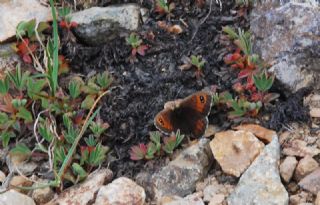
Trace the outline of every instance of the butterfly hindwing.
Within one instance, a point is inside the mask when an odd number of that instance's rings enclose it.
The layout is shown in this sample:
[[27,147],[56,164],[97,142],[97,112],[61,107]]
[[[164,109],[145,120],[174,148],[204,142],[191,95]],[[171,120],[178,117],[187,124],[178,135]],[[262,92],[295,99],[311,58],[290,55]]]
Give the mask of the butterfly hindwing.
[[180,103],[179,107],[189,107],[198,112],[201,116],[205,117],[210,113],[212,102],[212,96],[209,92],[203,91],[199,91],[190,96],[186,98]]

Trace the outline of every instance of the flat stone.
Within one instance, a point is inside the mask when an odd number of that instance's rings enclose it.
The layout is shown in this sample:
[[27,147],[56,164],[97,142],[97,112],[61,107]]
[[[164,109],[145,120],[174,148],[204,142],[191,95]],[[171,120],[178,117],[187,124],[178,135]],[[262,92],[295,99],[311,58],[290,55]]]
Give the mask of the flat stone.
[[112,179],[112,171],[108,169],[101,169],[89,175],[85,181],[81,183],[71,187],[70,188],[65,190],[56,198],[47,203],[46,205],[69,205],[72,201],[72,204],[82,205],[86,205],[90,202],[94,200],[96,195],[99,190],[104,184]]
[[214,139],[210,143],[210,147],[215,158],[218,162],[224,172],[231,175],[238,177],[249,167],[251,163],[259,154],[265,145],[255,137],[251,132],[243,131],[226,131],[224,132],[220,132],[216,134]]
[[294,175],[294,179],[295,177],[296,181],[299,181],[307,175],[314,171],[315,169],[319,167],[319,165],[317,161],[315,160],[310,156],[305,156],[307,157],[302,158],[299,162],[297,166]]
[[211,199],[209,203],[209,205],[221,205],[224,201],[226,197],[226,196],[222,194],[218,194],[214,195]]
[[143,172],[138,174],[137,178],[137,182],[143,186],[148,193],[150,193],[151,198],[158,202],[162,197],[167,196],[171,196],[175,195],[183,197],[194,192],[196,188],[196,183],[202,181],[207,174],[209,169],[213,162],[213,157],[209,145],[209,140],[205,138],[201,138],[198,143],[192,145],[181,152],[173,161],[169,162],[167,166],[163,167],[158,171],[154,173],[149,173]]
[[116,205],[114,204],[121,205],[133,204],[136,205],[144,205],[146,196],[144,189],[140,186],[138,185],[130,179],[125,177],[121,177],[116,179],[111,183],[105,186],[101,187],[97,195],[94,205]]
[[22,21],[28,21],[35,18],[37,22],[44,21],[48,21],[52,20],[52,17],[50,8],[44,6],[37,0],[16,0],[12,1],[7,1],[0,4],[0,11],[1,15],[0,24],[0,43],[16,35],[16,28],[18,24]]
[[81,40],[88,44],[93,45],[97,45],[109,42],[117,37],[121,37],[129,35],[133,31],[137,30],[139,26],[140,15],[140,7],[136,4],[123,4],[125,5],[120,5],[104,7],[94,7],[70,14],[73,21],[79,24],[74,30],[75,35]]
[[320,118],[320,108],[311,108],[310,111],[310,115],[311,117]]
[[284,155],[293,156],[303,157],[308,156],[308,155],[313,157],[314,156],[320,154],[320,149],[319,149],[315,146],[308,146],[306,141],[296,139],[285,145],[287,146],[283,148],[282,152]]
[[234,129],[238,130],[242,130],[247,131],[252,133],[258,138],[264,142],[266,143],[270,143],[272,140],[275,135],[276,137],[276,132],[272,130],[268,129],[256,124],[243,124],[245,125],[240,125],[234,128]]
[[311,173],[302,179],[298,184],[299,186],[305,190],[310,192],[316,195],[320,190],[320,168],[318,168]]
[[284,161],[280,164],[280,174],[283,180],[288,183],[291,179],[292,177],[297,164],[298,164],[298,162],[295,157],[291,156],[287,156]]
[[287,205],[289,200],[288,194],[285,188],[282,184],[280,179],[278,167],[280,156],[280,146],[277,135],[264,149],[251,165],[243,174],[240,178],[237,186],[234,191],[230,195],[227,200],[229,205],[246,205],[250,204],[269,205],[273,204],[282,205]]
[[[54,198],[54,193],[51,187],[45,187],[40,189],[38,188],[33,190],[32,193],[32,199],[38,204],[45,204]],[[46,181],[42,181],[42,183],[46,183]],[[35,183],[33,186],[37,186]]]
[[34,201],[29,197],[26,195],[20,193],[16,191],[11,189],[12,190],[6,191],[8,192],[2,193],[0,195],[0,204],[3,205],[36,205]]
[[[15,69],[16,64],[21,63],[21,59],[17,54],[12,48],[12,47],[14,44],[9,43],[7,44],[0,44],[0,71],[6,70],[10,71],[14,69]],[[1,156],[0,158],[1,160]]]
[[191,195],[189,195],[183,198],[178,196],[166,196],[161,199],[159,204],[164,205],[205,205],[205,204],[202,200],[201,195],[197,194],[199,193],[195,193]]
[[23,193],[27,193],[29,191],[25,190],[16,188],[14,187],[31,187],[33,183],[31,180],[27,180],[29,179],[22,176],[13,176],[15,177],[11,177],[13,178],[11,179],[9,188],[14,189],[19,192]]

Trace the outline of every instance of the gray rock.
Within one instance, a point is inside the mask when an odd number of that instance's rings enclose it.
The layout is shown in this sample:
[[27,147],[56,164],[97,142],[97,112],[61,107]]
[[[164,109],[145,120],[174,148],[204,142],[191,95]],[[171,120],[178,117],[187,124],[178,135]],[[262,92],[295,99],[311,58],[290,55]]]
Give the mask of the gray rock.
[[[0,71],[5,70],[12,70],[14,69],[16,64],[21,62],[20,58],[21,59],[12,48],[13,44],[1,44],[0,47]],[[0,161],[1,159],[1,152],[0,154]]]
[[80,39],[86,43],[92,45],[97,45],[108,42],[114,39],[118,36],[126,36],[131,32],[137,30],[139,26],[140,15],[140,7],[135,4],[124,4],[126,5],[103,7],[95,7],[71,14],[72,21],[78,22],[78,26],[74,30],[75,35]]
[[10,190],[4,193],[0,194],[0,205],[35,205],[35,202],[28,196],[20,193],[14,190]]
[[318,168],[308,175],[301,180],[298,185],[305,190],[306,190],[316,195],[319,191],[320,193],[320,168]]
[[172,161],[168,165],[164,167],[154,174],[142,173],[137,176],[138,181],[151,195],[151,197],[158,201],[164,196],[176,195],[182,197],[183,197],[194,192],[196,188],[196,183],[203,179],[206,175],[213,161],[213,157],[209,145],[209,139],[202,139],[196,144],[192,145],[183,151]]
[[276,205],[287,205],[289,200],[287,191],[282,184],[280,179],[278,167],[280,156],[280,146],[278,141],[278,137],[274,137],[274,138],[270,144],[266,145],[264,149],[260,155],[256,159],[241,177],[235,190],[230,195],[228,198],[228,205],[247,205],[249,204],[254,205]]
[[280,4],[281,1],[262,1],[262,3],[258,3],[253,10],[251,16],[250,27],[254,37],[255,52],[260,54],[263,59],[272,64],[271,70],[285,87],[290,91],[296,91],[300,88],[314,84],[318,89],[320,86],[316,81],[320,75],[320,38],[318,38],[320,34],[320,9],[317,3],[313,3],[309,1],[302,3],[297,3],[297,1],[287,1]]
[[51,11],[49,7],[44,6],[37,0],[12,0],[10,1],[0,1],[0,11],[1,15],[0,22],[0,42],[2,42],[14,36],[15,36],[16,28],[18,24],[22,21],[28,21],[36,17],[37,22],[44,21],[48,21],[52,20]]

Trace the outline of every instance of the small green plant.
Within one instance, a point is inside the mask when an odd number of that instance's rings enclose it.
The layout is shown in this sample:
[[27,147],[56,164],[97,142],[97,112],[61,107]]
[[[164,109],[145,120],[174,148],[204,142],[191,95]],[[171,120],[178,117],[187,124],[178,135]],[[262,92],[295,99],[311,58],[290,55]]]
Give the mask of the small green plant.
[[133,33],[132,32],[128,38],[126,38],[126,42],[131,46],[131,56],[132,58],[136,58],[137,53],[142,56],[146,55],[145,54],[145,52],[148,48],[148,46],[143,44],[143,42],[139,37],[137,34]]
[[168,154],[172,154],[174,150],[175,149],[180,145],[184,138],[184,135],[180,134],[180,133],[179,129],[174,135],[174,133],[169,137],[165,137],[163,140],[163,144],[161,144],[161,137],[160,132],[156,131],[157,132],[150,132],[150,141],[147,145],[142,143],[139,144],[132,147],[131,146],[130,154],[130,158],[133,160],[138,160],[147,159],[147,160],[155,158],[157,156],[159,156],[164,152]]
[[170,14],[175,7],[175,4],[173,2],[169,3],[168,2],[167,0],[157,0],[156,3],[155,10],[153,10],[157,13],[161,14],[161,15],[165,14],[170,15]]

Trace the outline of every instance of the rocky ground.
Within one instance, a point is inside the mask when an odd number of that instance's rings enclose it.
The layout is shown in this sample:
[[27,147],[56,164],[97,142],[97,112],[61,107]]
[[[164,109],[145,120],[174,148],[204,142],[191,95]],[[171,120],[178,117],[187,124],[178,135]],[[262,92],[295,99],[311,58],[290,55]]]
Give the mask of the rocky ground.
[[[89,76],[96,72],[108,70],[114,78],[114,88],[109,96],[103,98],[101,118],[109,123],[110,127],[102,137],[102,143],[111,148],[106,161],[83,182],[73,186],[66,184],[67,189],[60,192],[55,189],[48,187],[42,189],[26,190],[15,189],[14,186],[32,186],[35,182],[49,179],[40,175],[43,165],[33,160],[10,159],[19,170],[11,172],[6,150],[0,148],[0,204],[164,204],[168,205],[181,204],[207,204],[211,205],[226,204],[236,205],[259,204],[311,204],[320,205],[320,131],[319,127],[320,109],[319,77],[320,19],[319,4],[313,1],[288,1],[279,3],[278,1],[262,1],[249,10],[240,10],[233,1],[203,1],[203,8],[196,6],[200,1],[177,1],[171,16],[159,15],[154,12],[154,5],[152,1],[80,1],[75,5],[73,1],[63,2],[76,10],[72,18],[78,25],[71,33],[60,30],[61,46],[61,53],[69,60],[72,73]],[[236,75],[223,61],[224,56],[230,52],[222,35],[222,27],[227,25],[251,30],[254,40],[254,50],[271,65],[270,71],[274,73],[276,81],[271,90],[281,95],[276,101],[266,106],[256,118],[228,119],[226,112],[213,107],[209,117],[209,125],[204,137],[190,142],[186,140],[181,147],[171,156],[145,161],[131,161],[129,154],[130,148],[134,145],[148,140],[150,131],[156,131],[153,121],[154,117],[163,107],[167,101],[184,97],[204,88],[217,87],[218,91],[230,90]],[[17,23],[37,13],[42,20],[48,20],[50,11],[46,6],[39,5],[35,0],[30,0],[27,5],[14,6],[8,1],[0,5],[0,13]],[[0,41],[7,40],[0,47],[0,69],[8,69],[21,60],[10,49],[10,39],[16,34],[12,28],[0,30]],[[145,55],[133,60],[129,58],[132,49],[124,39],[133,31],[138,33],[148,47]],[[196,78],[193,71],[181,71],[178,67],[184,64],[184,59],[192,55],[201,55],[206,62],[203,70],[204,78]],[[178,25],[182,32],[178,34],[169,32],[159,25],[159,21],[163,21],[170,25]],[[14,18],[10,16],[10,11],[23,11],[29,11]],[[8,25],[0,21],[0,26],[4,27]],[[119,22],[114,25],[110,19]]]

